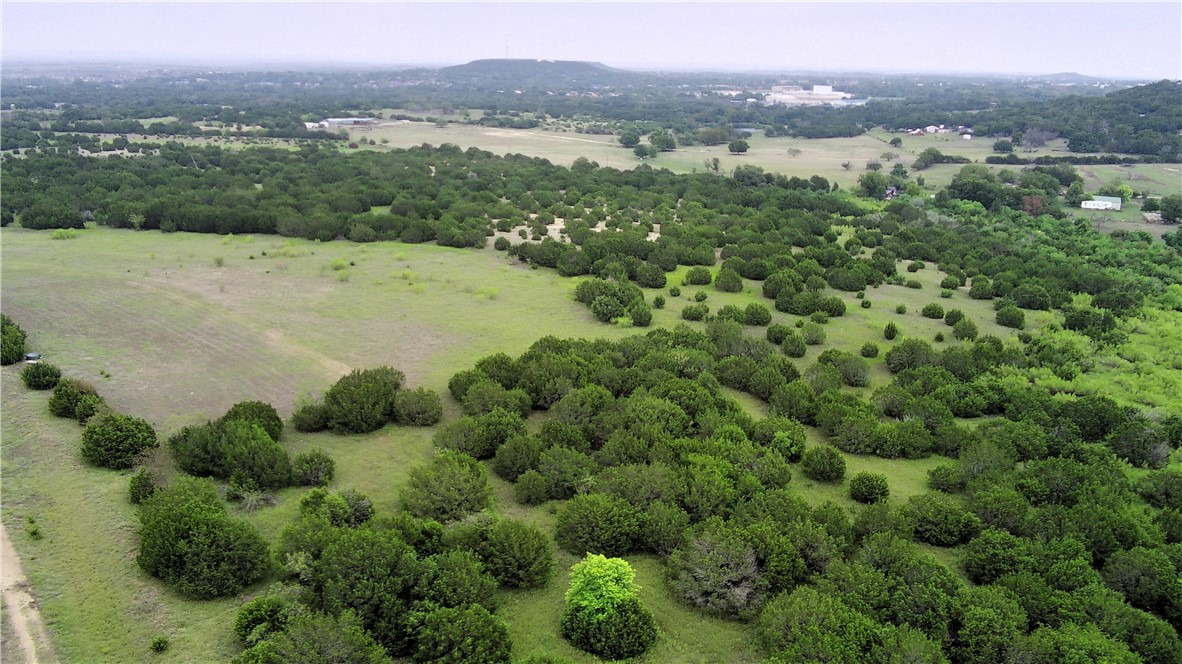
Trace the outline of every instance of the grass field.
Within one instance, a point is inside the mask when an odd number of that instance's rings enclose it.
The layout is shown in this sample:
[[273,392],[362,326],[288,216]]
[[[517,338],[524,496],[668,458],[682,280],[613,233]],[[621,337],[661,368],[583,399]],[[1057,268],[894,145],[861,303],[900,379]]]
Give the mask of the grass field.
[[[642,331],[600,324],[570,296],[576,282],[548,270],[531,270],[494,251],[456,250],[431,245],[318,243],[271,237],[236,237],[88,229],[69,241],[54,241],[45,233],[6,228],[1,233],[4,310],[29,332],[31,346],[70,376],[89,380],[118,409],[150,420],[164,439],[181,425],[216,417],[237,401],[262,398],[287,415],[301,395],[321,392],[350,368],[388,364],[406,371],[409,384],[445,392],[448,377],[492,352],[520,353],[541,336],[617,338]],[[229,626],[241,598],[197,603],[178,597],[135,567],[134,513],[126,498],[128,474],[90,468],[79,459],[80,427],[47,413],[48,394],[26,391],[17,377],[20,365],[2,369],[4,522],[24,563],[63,662],[142,662],[152,637],[168,634],[173,647],[153,662],[225,661],[238,651]],[[994,325],[991,303],[969,299],[963,288],[948,299],[939,298],[940,273],[932,267],[913,273],[900,272],[923,283],[920,290],[888,285],[866,290],[873,307],[863,310],[853,294],[842,294],[848,314],[827,324],[828,341],[797,362],[804,370],[824,347],[857,352],[867,338],[878,342],[883,352],[872,363],[872,387],[856,390],[864,396],[890,380],[881,355],[906,335],[930,339],[951,329],[918,313],[926,302],[961,309],[986,333],[1010,340],[1014,331]],[[368,493],[380,513],[393,510],[410,469],[430,456],[432,430],[390,427],[366,436],[286,433],[283,443],[292,454],[320,446],[337,460],[336,488],[354,487]],[[645,662],[757,662],[744,625],[702,617],[673,600],[665,590],[657,558],[632,557],[645,601],[655,612],[664,636]],[[542,589],[507,594],[502,614],[510,624],[518,657],[548,652],[582,662],[596,661],[568,646],[556,628],[571,557],[563,554],[558,578]],[[895,502],[925,490],[927,470],[944,460],[894,461],[847,455],[848,475],[865,470],[888,474]],[[696,292],[705,291],[712,311],[726,304],[771,303],[760,295],[758,282],[747,282],[742,293],[720,293],[712,287],[686,287],[654,316],[654,325],[673,326]],[[303,488],[280,491],[277,505],[247,516],[270,539],[293,519]],[[547,529],[553,526],[554,503],[528,509],[515,503],[510,484],[494,479],[497,510]],[[839,486],[812,483],[797,471],[793,482],[813,505],[833,501],[853,513],[855,505]],[[168,453],[161,449],[148,464],[162,477],[172,472]],[[757,417],[766,413],[763,402],[732,392]],[[882,327],[895,320],[903,332],[893,343],[882,339]],[[24,530],[27,517],[34,517],[46,537],[34,541]],[[1027,312],[1028,330],[1051,320],[1050,313]],[[793,324],[797,317],[774,311],[774,322]],[[951,566],[956,552],[938,551],[938,559]],[[680,284],[684,268],[669,275],[669,286]],[[449,419],[459,411],[446,397]]]

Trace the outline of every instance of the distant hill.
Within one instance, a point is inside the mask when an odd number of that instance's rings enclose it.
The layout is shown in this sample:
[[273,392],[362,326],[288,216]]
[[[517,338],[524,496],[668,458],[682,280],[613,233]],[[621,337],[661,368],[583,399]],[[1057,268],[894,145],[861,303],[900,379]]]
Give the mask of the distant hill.
[[466,64],[441,68],[435,78],[440,82],[487,87],[510,86],[515,88],[590,87],[631,83],[645,75],[612,68],[597,62],[524,59],[481,59]]
[[970,121],[978,133],[985,135],[1021,134],[1033,129],[1049,131],[1068,140],[1068,149],[1074,152],[1115,152],[1157,156],[1173,160],[1182,159],[1182,82],[1164,80],[1155,83],[1127,88],[1099,97],[1071,96],[1049,101],[1020,104],[983,112]]

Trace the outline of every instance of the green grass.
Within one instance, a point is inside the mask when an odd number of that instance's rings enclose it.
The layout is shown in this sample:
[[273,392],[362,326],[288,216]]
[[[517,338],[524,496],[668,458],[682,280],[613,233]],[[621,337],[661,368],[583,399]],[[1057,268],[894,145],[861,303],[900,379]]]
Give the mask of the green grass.
[[[445,393],[448,377],[494,351],[519,354],[542,335],[616,338],[639,332],[600,324],[570,296],[575,283],[548,270],[530,270],[493,251],[454,250],[431,245],[316,243],[269,237],[226,237],[87,229],[74,242],[53,242],[46,233],[3,229],[4,309],[28,331],[30,345],[70,376],[92,381],[115,408],[150,419],[163,439],[184,424],[217,417],[236,401],[260,398],[288,414],[301,393],[320,393],[349,368],[388,364],[405,370],[409,382]],[[47,393],[27,392],[17,378],[20,365],[3,369],[4,493],[3,518],[19,550],[63,662],[141,662],[154,636],[169,635],[172,645],[160,662],[224,661],[238,651],[229,626],[241,599],[195,602],[182,599],[135,567],[134,511],[125,498],[130,474],[89,468],[79,459],[80,426],[47,413]],[[320,446],[338,462],[334,488],[354,487],[368,494],[379,512],[393,511],[409,470],[430,456],[432,429],[389,428],[364,436],[287,433],[283,443],[292,454]],[[663,597],[657,562],[640,560],[639,575],[665,633],[656,661],[727,661],[722,653],[741,653],[746,637],[741,626],[701,617]],[[565,586],[557,580],[506,615],[525,649],[535,647],[540,639],[560,640],[556,631],[540,631],[538,620],[558,615]],[[245,517],[272,539],[292,520],[305,489],[279,491],[278,504]],[[545,528],[553,527],[551,508],[524,508],[513,502],[511,485],[495,479],[499,510]],[[46,537],[32,542],[23,529],[26,516],[34,516]],[[167,451],[159,450],[149,465],[162,475],[171,473]],[[445,398],[450,418],[458,414],[455,404]]]
[[[195,235],[87,229],[71,242],[56,242],[47,234],[6,227],[2,232],[4,310],[29,332],[29,345],[68,375],[91,381],[115,408],[151,420],[163,439],[182,425],[218,417],[236,401],[262,398],[287,415],[302,395],[319,394],[348,369],[388,364],[406,371],[409,384],[446,392],[447,379],[483,356],[498,352],[518,355],[541,336],[617,338],[646,331],[599,324],[571,295],[576,281],[510,261],[499,252],[449,249],[432,245],[319,243],[273,237]],[[92,469],[79,460],[80,427],[48,415],[47,394],[24,391],[14,367],[3,368],[2,403],[4,494],[2,516],[20,554],[63,662],[141,662],[153,637],[167,634],[173,645],[159,662],[225,661],[238,651],[229,627],[241,597],[204,603],[185,600],[137,570],[134,513],[125,496],[130,473]],[[913,274],[899,271],[924,285],[918,290],[886,285],[866,290],[873,307],[863,310],[853,293],[840,293],[848,312],[827,325],[828,342],[797,362],[803,371],[829,346],[857,353],[867,338],[881,345],[869,388],[851,389],[864,396],[891,380],[882,357],[892,344],[909,335],[929,340],[949,327],[918,314],[926,302],[962,309],[986,333],[1014,342],[1015,331],[994,325],[992,303],[970,299],[962,288],[949,299],[939,298],[940,273],[932,266]],[[379,513],[394,510],[410,470],[430,456],[432,429],[388,428],[363,436],[286,433],[283,443],[292,454],[319,447],[337,460],[336,488],[356,488],[368,494]],[[668,596],[656,557],[632,557],[645,601],[655,611],[663,636],[647,662],[756,662],[745,626],[702,616]],[[595,661],[569,647],[556,630],[572,556],[562,555],[558,578],[542,589],[508,593],[504,610],[519,656],[548,652],[580,662]],[[904,461],[847,455],[847,477],[865,470],[887,475],[895,503],[925,490],[927,470],[945,460]],[[646,291],[646,300],[665,293],[667,308],[654,311],[654,326],[674,326],[696,292],[706,292],[712,312],[726,304],[773,303],[762,297],[759,282],[746,281],[740,294],[687,285],[676,299],[666,289]],[[244,516],[270,539],[292,521],[305,489],[287,489],[277,494],[278,504]],[[550,531],[556,504],[528,508],[515,503],[512,484],[493,478],[496,510]],[[796,467],[792,482],[813,505],[833,501],[853,515],[858,508],[841,486],[811,482]],[[1152,355],[1169,348],[1154,341],[1163,330],[1180,329],[1175,321],[1146,318],[1131,347]],[[755,417],[765,416],[767,405],[747,395],[730,392]],[[161,449],[148,464],[160,475],[172,473],[168,453]],[[23,530],[26,517],[34,516],[45,537],[35,542]],[[1028,330],[1055,318],[1048,312],[1027,312]],[[903,330],[895,342],[884,341],[881,331],[892,320]],[[793,325],[798,317],[773,311],[773,321]],[[444,397],[448,419],[459,414],[455,403]],[[669,275],[669,286],[679,285],[686,268]],[[947,565],[955,552],[933,551]],[[748,327],[747,334],[764,337],[765,327]]]

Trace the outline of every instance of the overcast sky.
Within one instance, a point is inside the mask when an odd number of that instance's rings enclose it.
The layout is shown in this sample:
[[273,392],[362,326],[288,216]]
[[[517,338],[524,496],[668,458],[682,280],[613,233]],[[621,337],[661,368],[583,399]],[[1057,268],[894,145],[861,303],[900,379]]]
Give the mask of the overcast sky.
[[1076,72],[1093,76],[1182,79],[1182,2],[962,2],[696,3],[684,2],[620,3],[172,2],[24,2],[4,0],[1,7],[3,60],[187,62],[214,65],[233,63],[365,64],[457,64],[480,58],[527,58],[588,60],[629,69],[800,70],[899,72],[1032,73]]

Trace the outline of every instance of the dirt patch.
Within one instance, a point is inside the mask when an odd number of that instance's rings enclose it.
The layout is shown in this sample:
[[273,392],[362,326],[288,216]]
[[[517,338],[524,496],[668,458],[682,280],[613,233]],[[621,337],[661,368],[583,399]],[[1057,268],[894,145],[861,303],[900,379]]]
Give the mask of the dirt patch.
[[40,662],[56,662],[50,640],[41,617],[38,604],[24,575],[19,557],[9,539],[6,527],[0,526],[0,575],[3,579],[3,602],[5,609],[5,616],[16,637],[17,644],[26,664],[36,664]]

